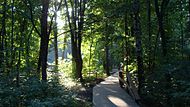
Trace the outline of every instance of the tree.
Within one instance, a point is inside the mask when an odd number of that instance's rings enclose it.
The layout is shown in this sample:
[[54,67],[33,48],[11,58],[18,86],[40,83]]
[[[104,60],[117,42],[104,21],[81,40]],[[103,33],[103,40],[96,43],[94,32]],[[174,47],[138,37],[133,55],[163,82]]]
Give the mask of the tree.
[[86,0],[78,0],[80,1],[75,0],[74,2],[70,1],[72,11],[71,9],[71,15],[70,17],[68,6],[68,2],[65,0],[64,0],[66,8],[66,12],[69,25],[71,37],[72,54],[72,59],[73,71],[75,74],[76,78],[79,78],[81,82],[83,80],[82,73],[82,68],[83,64],[82,57],[81,49],[82,37],[83,32],[84,16]]
[[158,0],[154,0],[155,4],[155,9],[158,20],[159,30],[162,41],[162,44],[163,56],[166,56],[167,54],[167,38],[165,34],[164,25],[164,21],[165,9],[166,9],[168,4],[170,0],[162,0],[160,8],[159,7]]
[[54,30],[53,28],[54,34],[54,44],[55,58],[55,64],[58,65],[58,46],[57,42],[58,42],[57,38],[58,34],[57,36],[58,31],[57,26],[57,10],[58,6],[57,2],[58,4],[57,0],[55,0],[55,4],[54,5],[55,9],[54,12],[55,10],[54,15],[55,15],[54,24]]
[[40,47],[40,51],[41,55],[40,53],[41,58],[42,72],[42,80],[47,80],[47,70],[46,72],[47,67],[47,63],[48,47],[49,39],[48,24],[48,20],[47,22],[48,16],[49,0],[42,0],[42,8],[41,23],[41,40]]
[[148,20],[147,24],[148,28],[147,31],[148,29],[148,36],[149,46],[149,50],[148,54],[150,55],[148,55],[149,59],[148,58],[149,62],[148,60],[148,68],[150,73],[151,69],[151,54],[152,50],[151,45],[151,4],[150,0],[147,0],[147,16]]
[[133,32],[135,33],[133,33],[136,38],[136,52],[137,62],[138,80],[139,84],[138,89],[139,94],[141,93],[141,89],[143,85],[144,77],[143,65],[142,50],[142,37],[140,25],[140,1],[138,0],[134,0],[133,3],[133,15],[134,13],[133,22],[134,20],[133,25]]
[[[35,24],[35,20],[33,18],[33,10],[32,5],[30,1],[28,1],[29,5],[29,9],[31,17],[30,19],[33,26],[35,30],[40,37],[40,49],[39,53],[38,66],[37,71],[40,75],[40,68],[42,68],[42,80],[47,80],[47,73],[46,68],[47,70],[47,59],[48,51],[49,37],[52,29],[53,21],[54,17],[56,16],[55,12],[53,16],[51,17],[50,24],[48,22],[48,12],[50,1],[48,0],[42,0],[42,9],[40,22],[41,26],[41,31],[38,30]],[[59,5],[60,6],[58,6],[56,11],[57,11],[60,9],[62,2],[61,0]],[[27,2],[24,3],[27,5]]]
[[3,10],[2,25],[1,31],[0,42],[0,58],[1,56],[0,61],[0,68],[3,68],[1,71],[0,69],[0,72],[4,71],[4,69],[3,65],[4,67],[4,47],[5,43],[4,45],[6,34],[6,17],[7,7],[6,9],[7,5],[7,1],[5,0],[4,0],[3,5]]
[[109,34],[108,29],[109,31],[108,26],[108,22],[106,18],[106,22],[105,25],[106,23],[105,27],[106,25],[105,30],[105,69],[107,76],[110,76],[110,66],[109,53]]

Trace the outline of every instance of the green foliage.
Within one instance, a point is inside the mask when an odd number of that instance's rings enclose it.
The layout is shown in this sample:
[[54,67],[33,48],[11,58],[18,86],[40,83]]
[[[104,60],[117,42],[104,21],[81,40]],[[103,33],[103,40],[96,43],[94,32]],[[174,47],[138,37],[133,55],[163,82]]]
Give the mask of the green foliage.
[[[36,32],[41,30],[40,19],[42,12],[42,4],[37,0],[14,0],[14,12],[11,11],[12,4],[10,0],[1,0],[0,9],[0,71],[0,106],[29,106],[33,107],[70,106],[89,106],[89,104],[86,105],[75,99],[76,95],[60,83],[61,82],[71,85],[71,80],[66,77],[74,77],[76,72],[75,63],[72,64],[71,54],[68,59],[60,60],[57,71],[64,72],[65,77],[61,79],[56,76],[50,76],[52,72],[48,74],[49,77],[47,83],[31,76],[36,75],[36,70],[38,65],[40,35]],[[159,26],[158,21],[160,20],[155,13],[155,4],[154,0],[150,0],[151,18],[150,22],[151,26],[150,33],[151,33],[150,38],[148,29],[147,2],[140,0],[140,19],[142,35],[143,61],[145,76],[145,81],[142,93],[143,100],[156,106],[175,106],[173,107],[189,106],[190,104],[189,64],[190,56],[190,22],[188,18],[189,12],[189,5],[186,0],[170,0],[168,6],[164,8],[163,27],[165,32],[167,55],[165,56],[162,55],[162,38],[159,32]],[[92,81],[95,79],[95,75],[88,75],[90,71],[98,70],[98,77],[105,77],[104,72],[106,59],[105,46],[109,48],[109,53],[110,69],[113,67],[117,68],[122,62],[131,74],[134,83],[137,79],[137,62],[135,45],[136,39],[133,30],[134,15],[133,14],[133,0],[87,0],[84,21],[84,29],[82,32],[82,39],[83,75],[88,81]],[[65,42],[70,41],[70,32],[65,11],[65,4],[61,3],[61,18],[65,25],[58,27],[59,40],[58,47],[63,48],[63,41]],[[53,18],[54,2],[53,0],[50,4],[48,23],[51,23],[49,19]],[[50,47],[53,47],[53,36],[51,33],[50,38]],[[69,9],[71,9],[72,3],[68,2]],[[72,28],[74,20],[72,16],[71,18]],[[162,0],[158,0],[158,4],[161,5]],[[5,27],[5,31],[3,35],[3,27]],[[77,17],[76,21],[82,17]],[[70,48],[69,45],[64,47]],[[138,86],[137,82],[134,86]],[[5,17],[3,11],[5,11]],[[5,18],[5,24],[3,21]]]
[[190,66],[189,64],[190,62],[189,61],[181,62],[174,61],[173,63],[169,64],[165,64],[160,66],[155,72],[150,75],[147,75],[146,81],[144,85],[142,97],[148,102],[152,104],[155,104],[155,107],[158,106],[162,106],[166,107],[171,106],[175,107],[182,106],[186,106],[190,104],[190,93],[189,84],[190,78],[188,70]]
[[[75,107],[76,105],[80,105],[80,102],[75,99],[75,94],[70,90],[66,88],[57,81],[56,80],[57,77],[55,78],[50,79],[48,82],[41,81],[39,80],[35,77],[31,77],[27,79],[25,79],[21,82],[20,87],[18,87],[15,85],[15,81],[11,81],[7,79],[9,78],[1,78],[0,85],[1,85],[0,90],[0,107],[8,106],[21,107],[19,106],[26,107],[24,106],[31,107],[61,107],[59,106],[66,107]],[[7,83],[8,80],[10,84]]]

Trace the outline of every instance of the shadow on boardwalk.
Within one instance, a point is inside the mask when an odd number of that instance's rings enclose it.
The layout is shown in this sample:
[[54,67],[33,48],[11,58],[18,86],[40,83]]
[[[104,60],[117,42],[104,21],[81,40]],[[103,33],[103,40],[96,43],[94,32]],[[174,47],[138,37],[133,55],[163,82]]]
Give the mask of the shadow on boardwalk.
[[111,75],[113,76],[109,76],[109,77],[105,79],[106,80],[97,85],[93,88],[93,103],[94,107],[139,107],[136,103],[127,93],[126,91],[121,88],[120,89],[118,77],[118,72],[115,73]]

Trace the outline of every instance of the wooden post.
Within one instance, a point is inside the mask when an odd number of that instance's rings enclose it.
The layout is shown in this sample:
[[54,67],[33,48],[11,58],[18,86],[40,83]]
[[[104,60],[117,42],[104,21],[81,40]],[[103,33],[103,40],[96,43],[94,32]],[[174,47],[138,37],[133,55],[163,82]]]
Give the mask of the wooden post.
[[[119,77],[122,79],[124,79],[123,72],[121,71],[119,71]],[[124,88],[124,84],[119,78],[119,83],[121,88]]]

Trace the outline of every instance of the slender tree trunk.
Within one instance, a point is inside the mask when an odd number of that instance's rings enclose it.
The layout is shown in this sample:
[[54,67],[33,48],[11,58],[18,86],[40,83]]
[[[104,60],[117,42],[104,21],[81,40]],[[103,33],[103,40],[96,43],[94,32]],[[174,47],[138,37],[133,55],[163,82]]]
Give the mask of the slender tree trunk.
[[188,14],[189,24],[190,22],[190,0],[188,0],[188,6],[189,4],[188,9]]
[[139,84],[138,89],[138,93],[141,94],[141,88],[143,87],[144,77],[143,65],[142,50],[142,38],[140,23],[140,1],[138,0],[134,0],[133,4],[134,16],[133,29],[134,35],[136,38],[136,50],[137,62],[138,78],[138,82]]
[[[57,34],[57,24],[56,24],[54,30],[54,48],[55,56],[54,54],[55,58],[55,65],[58,65],[58,47]],[[56,21],[54,22],[56,23]]]
[[18,50],[19,48],[18,52],[18,56],[17,69],[17,78],[16,76],[17,83],[17,87],[19,87],[20,79],[20,71],[21,59],[22,51],[21,53],[21,48],[24,48],[22,47],[23,41],[24,37],[23,39],[24,35],[24,33],[26,22],[26,21],[27,20],[23,19],[20,25],[20,31],[21,35],[20,36],[22,37],[19,38],[20,42],[19,46]]
[[58,65],[58,46],[57,42],[58,44],[57,37],[58,30],[57,27],[57,0],[55,0],[55,9],[54,16],[55,14],[54,27],[54,31],[53,29],[54,33],[54,48],[55,56],[54,54],[55,58],[55,65]]
[[148,32],[148,42],[149,40],[148,44],[149,48],[148,53],[148,70],[150,73],[151,69],[151,56],[152,58],[151,53],[152,52],[151,45],[152,45],[151,42],[151,4],[150,0],[147,0],[147,15],[148,19],[147,23],[148,29],[147,28]]
[[42,47],[43,49],[42,44],[42,38],[40,38],[40,47],[38,59],[38,63],[37,72],[39,77],[40,75],[41,64],[41,60],[42,58],[41,59],[42,55]]
[[30,39],[32,35],[32,33],[34,29],[34,28],[33,26],[30,32],[27,37],[27,41],[25,46],[26,46],[25,50],[26,48],[26,57],[27,71],[28,71],[27,73],[29,76],[30,72],[30,69],[31,71],[30,66],[30,59],[29,61],[30,55]]
[[[71,43],[72,57],[72,71],[75,72],[76,72],[76,46],[73,46],[77,43],[75,43],[75,39],[74,35],[75,37],[74,29],[72,27],[71,18],[69,14],[69,11],[68,4],[67,0],[64,0],[66,9],[67,21],[68,19],[69,26],[71,37]],[[73,12],[73,7],[72,10],[72,17],[74,15]]]
[[[90,49],[89,62],[89,66],[88,64],[89,68],[89,72],[91,72],[91,64],[92,52],[93,39],[94,38],[91,38]],[[92,32],[92,31],[91,30],[91,32]]]
[[[68,37],[66,33],[64,36],[64,40],[63,43],[64,41],[63,46],[62,59],[63,61],[64,59],[65,55],[64,57],[65,54],[65,50],[67,45],[67,39]],[[67,22],[68,18],[67,20],[68,15],[66,14],[65,18],[65,22]],[[65,23],[65,26],[67,26],[67,23]],[[66,11],[66,13],[67,13],[67,12]]]
[[105,47],[106,62],[106,64],[105,68],[107,76],[110,76],[109,65],[110,65],[109,62],[110,64],[109,59],[109,46],[107,44]]
[[159,7],[158,0],[154,0],[155,5],[155,9],[158,20],[159,30],[162,41],[161,40],[162,48],[163,56],[166,56],[167,54],[167,38],[165,34],[164,25],[164,21],[163,23],[164,19],[164,16],[165,10],[169,2],[169,0],[162,0],[160,8]]
[[2,26],[0,40],[1,44],[0,42],[0,68],[1,68],[0,72],[4,72],[4,67],[5,69],[4,65],[5,67],[4,60],[4,45],[6,33],[6,12],[7,0],[4,0],[3,7],[3,13],[2,22]]
[[42,80],[47,80],[47,70],[46,72],[47,67],[47,63],[48,47],[49,40],[48,29],[48,25],[47,21],[48,22],[47,20],[48,16],[49,0],[42,0],[42,10],[41,25],[41,49],[40,47],[41,51],[41,56],[42,72]]
[[126,13],[124,18],[125,24],[125,53],[126,51],[125,55],[126,61],[125,59],[126,69],[126,81],[128,81],[128,78],[127,78],[129,75],[129,71],[128,67],[129,63],[129,50],[128,43],[129,39],[128,41],[129,36],[128,38],[129,35],[128,30],[129,32],[128,25],[128,15],[127,14],[129,13]]
[[166,56],[167,54],[167,47],[165,33],[163,23],[163,15],[161,14],[158,19],[159,21],[159,27],[162,40],[162,44],[163,56]]
[[77,48],[78,53],[77,51],[78,57],[78,64],[76,65],[80,65],[77,67],[78,72],[77,70],[78,74],[79,79],[80,77],[80,81],[83,81],[82,73],[83,63],[81,50],[82,36],[83,32],[81,31],[83,31],[84,17],[85,7],[86,1],[84,0],[80,0],[78,14],[79,19],[78,24],[78,36],[77,34],[78,38],[78,40],[77,44],[78,42],[77,46],[78,50]]
[[[64,0],[66,8],[66,12],[68,20],[71,36],[71,40],[72,56],[72,63],[73,69],[72,69],[75,74],[76,78],[79,78],[81,82],[83,80],[82,75],[82,66],[83,64],[81,51],[82,35],[83,28],[84,18],[85,2],[86,4],[85,0],[79,0],[81,1],[74,0],[74,2],[73,2],[70,0],[72,12],[71,10],[71,17],[70,17],[68,9],[68,4],[66,0]],[[72,20],[72,24],[71,22]]]
[[109,44],[108,31],[108,24],[106,20],[106,26],[105,33],[106,31],[105,36],[105,43],[106,41],[105,48],[105,63],[106,61],[105,66],[106,64],[105,68],[107,76],[110,76],[109,65],[110,65],[109,62],[110,64],[109,59]]
[[76,66],[77,70],[77,76],[80,80],[82,82],[83,81],[82,72],[83,62],[82,58],[81,49],[82,38],[81,35],[82,37],[81,33],[79,37],[78,35],[78,42],[77,46],[78,44],[77,55],[77,62]]
[[76,74],[76,78],[79,78],[81,82],[83,80],[82,75],[82,67],[83,63],[82,58],[81,49],[82,37],[82,33],[84,20],[83,16],[84,17],[85,1],[81,0],[78,3],[77,0],[74,1],[74,4],[70,1],[72,9],[71,16],[72,14],[72,21],[73,27],[71,26],[70,17],[68,10],[68,8],[67,1],[65,0],[66,12],[69,24],[69,27],[71,31],[70,34],[71,32],[71,38],[72,52],[73,70]]
[[[188,22],[187,23],[188,27],[187,25],[188,32],[187,30],[188,34],[187,32],[187,38],[189,38],[190,34],[190,29],[189,31],[190,23],[190,0],[188,0]],[[190,55],[188,55],[188,59],[190,62]]]
[[62,56],[62,60],[64,60],[64,57],[65,53],[64,55],[67,44],[67,36],[65,34],[64,38],[63,49]]
[[[79,31],[76,30],[78,30],[77,27],[77,23],[78,25],[77,21],[79,22],[78,18],[77,17],[78,10],[77,7],[78,9],[78,4],[77,0],[74,0],[74,3],[70,1],[72,9],[72,24],[75,26],[73,27],[74,31],[73,41],[74,41],[72,44],[72,49],[73,49],[72,51],[74,63],[73,64],[73,72],[75,73],[75,77],[78,79],[79,77],[80,81],[81,81],[80,77],[81,73],[80,71],[81,67],[79,55],[80,54],[79,51],[80,51],[78,45],[80,44],[79,41],[79,37],[80,39],[79,35]],[[72,37],[71,38],[72,40]]]
[[181,30],[180,28],[181,32],[181,50],[182,60],[184,56],[183,50],[184,48],[184,34],[183,29],[184,31],[183,26],[183,1],[180,1],[180,10],[181,8],[180,13],[180,20],[181,18],[180,25]]
[[15,56],[14,47],[14,0],[12,0],[11,5],[12,6],[11,9],[11,64],[10,62],[11,69],[12,69]]

